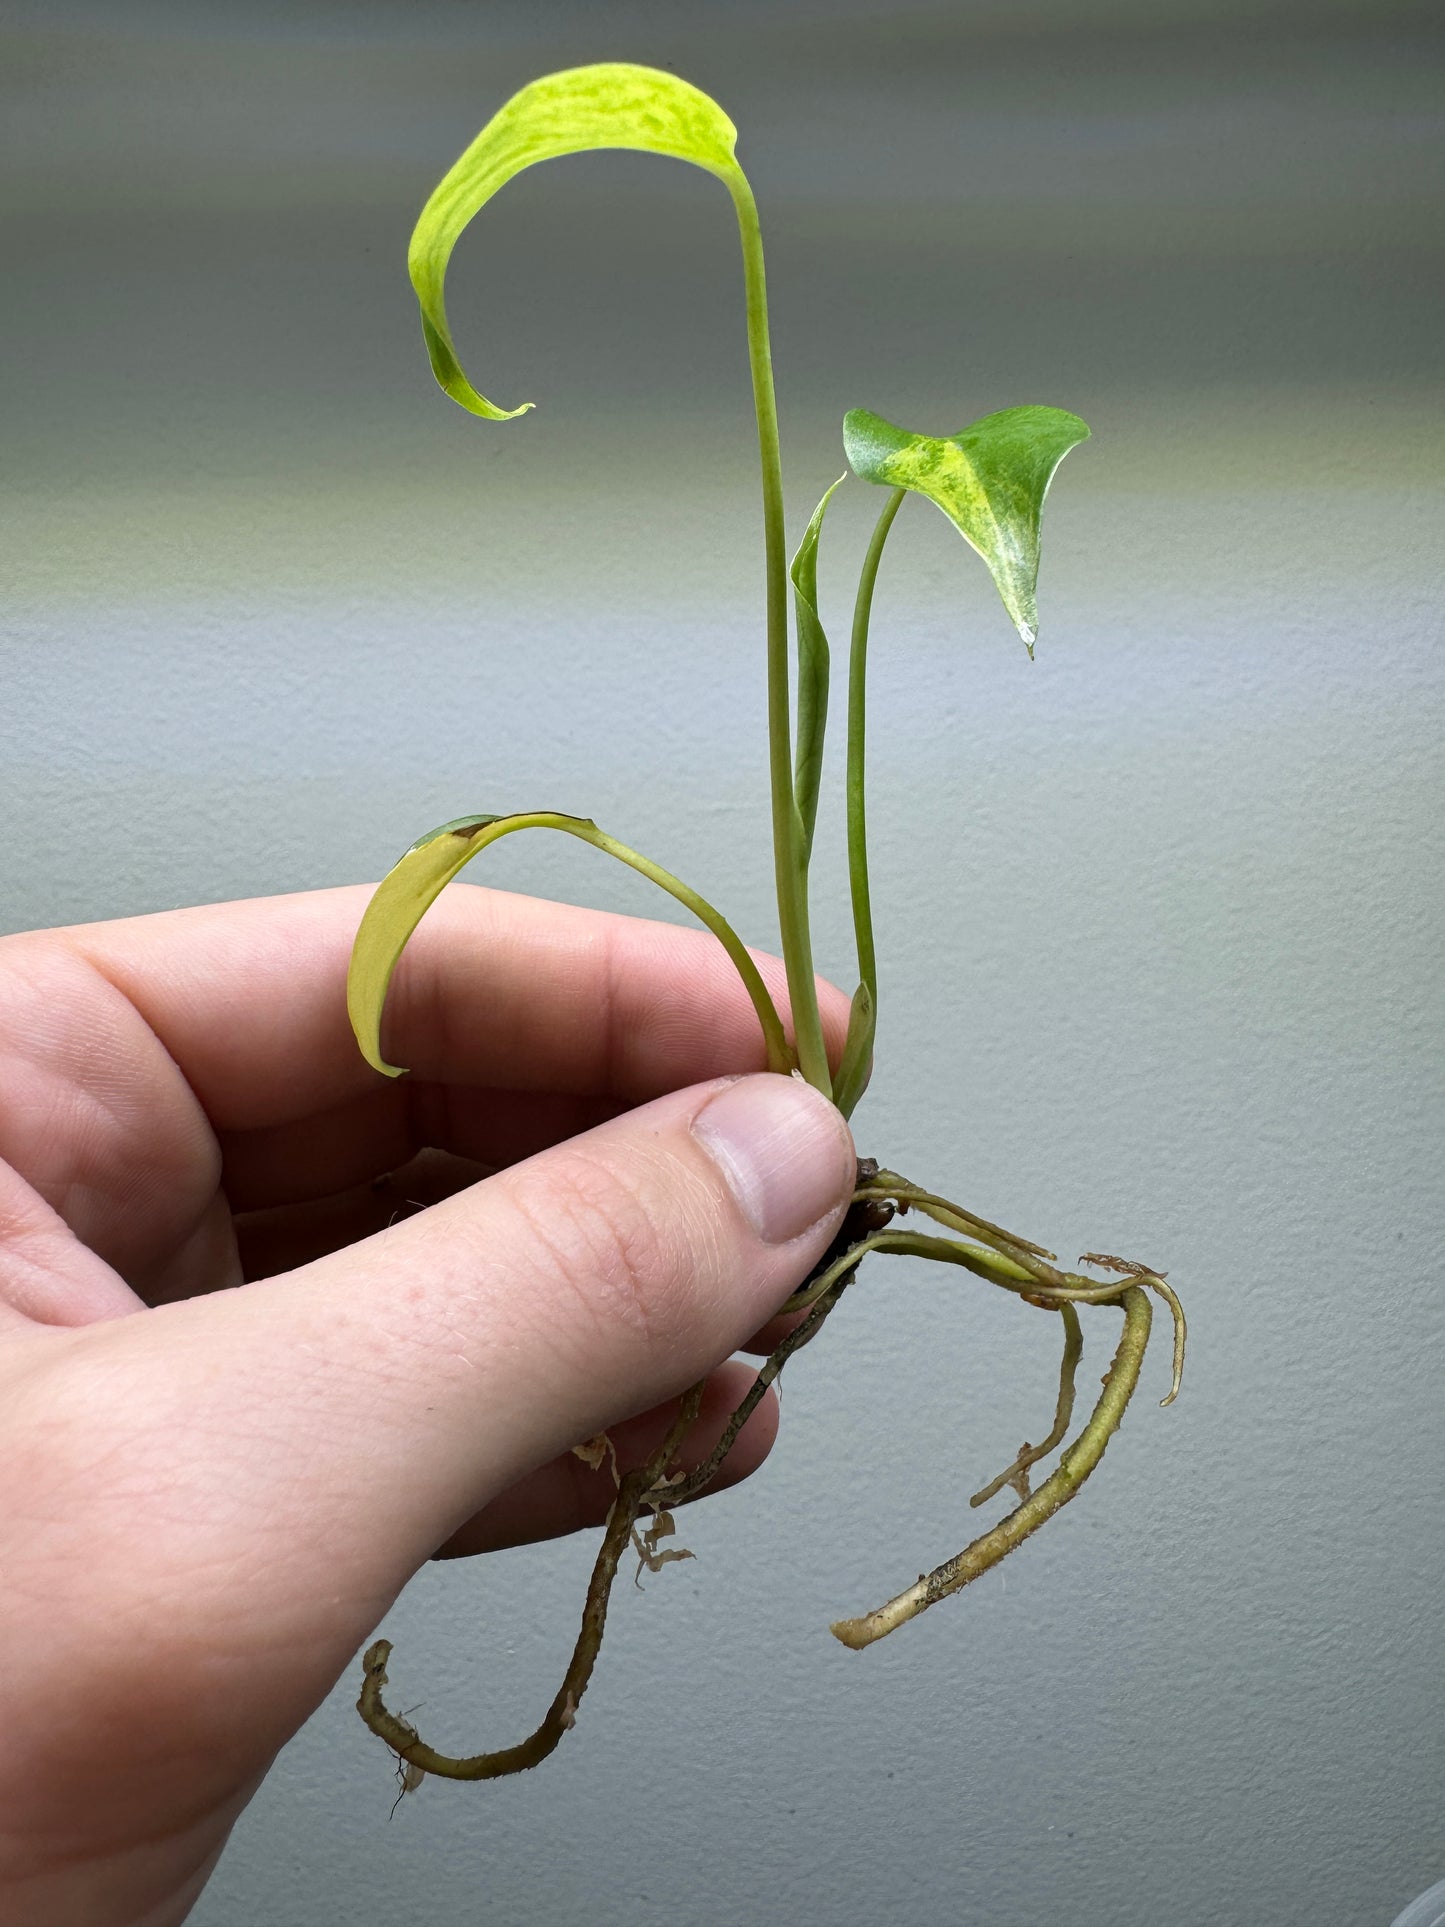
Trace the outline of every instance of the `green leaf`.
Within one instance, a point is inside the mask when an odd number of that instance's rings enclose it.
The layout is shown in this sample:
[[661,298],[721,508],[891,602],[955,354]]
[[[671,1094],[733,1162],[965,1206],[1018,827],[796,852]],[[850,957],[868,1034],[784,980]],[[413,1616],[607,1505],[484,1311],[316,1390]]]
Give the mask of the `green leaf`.
[[354,942],[347,978],[347,1010],[361,1051],[371,1066],[391,1077],[404,1075],[403,1068],[387,1063],[381,1054],[380,1030],[387,993],[398,960],[424,914],[442,890],[472,858],[498,839],[524,829],[550,829],[569,834],[608,854],[649,879],[682,904],[719,940],[739,975],[758,1015],[765,1042],[769,1069],[787,1075],[797,1066],[780,1018],[755,962],[730,925],[708,901],[670,872],[601,831],[594,821],[557,812],[542,811],[499,815],[484,814],[455,819],[418,840],[383,879],[368,904]]
[[902,430],[864,409],[849,411],[844,422],[844,443],[850,466],[864,481],[916,491],[935,503],[986,562],[1007,610],[1032,657],[1037,632],[1036,587],[1039,559],[1039,529],[1043,502],[1055,470],[1067,451],[1090,436],[1088,426],[1073,413],[1045,406],[1020,406],[988,415],[953,436],[937,438]]
[[709,96],[671,74],[638,65],[607,63],[564,71],[537,79],[507,101],[439,183],[423,209],[410,243],[408,268],[421,308],[424,335],[433,371],[441,387],[466,410],[492,420],[512,419],[533,405],[503,410],[473,388],[457,358],[444,307],[444,278],[452,250],[467,224],[502,186],[522,170],[544,160],[587,150],[621,148],[657,153],[693,163],[721,178],[730,188],[743,177],[734,157],[736,126]]
[[817,549],[823,519],[831,496],[846,478],[846,472],[827,490],[815,510],[791,564],[790,575],[795,591],[798,657],[797,721],[794,792],[802,833],[802,855],[805,865],[811,855],[818,805],[827,718],[831,652],[817,609]]

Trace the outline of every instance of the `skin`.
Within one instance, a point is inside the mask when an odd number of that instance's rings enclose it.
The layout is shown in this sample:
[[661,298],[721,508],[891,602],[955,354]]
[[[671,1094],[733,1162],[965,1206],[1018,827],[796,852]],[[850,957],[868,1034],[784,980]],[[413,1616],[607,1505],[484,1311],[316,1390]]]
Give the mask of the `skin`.
[[[355,1661],[405,1582],[430,1556],[473,1554],[601,1522],[613,1488],[567,1448],[609,1428],[625,1469],[661,1440],[681,1389],[711,1370],[706,1402],[682,1462],[702,1459],[752,1375],[729,1357],[765,1324],[830,1242],[852,1184],[852,1144],[836,1112],[836,1181],[816,1222],[780,1243],[758,1238],[690,1127],[727,1082],[764,1064],[753,1009],[713,940],[691,932],[454,885],[431,911],[403,962],[388,1005],[387,1052],[413,1075],[391,1083],[360,1061],[343,1014],[346,956],[368,892],[342,889],[0,939],[0,1620],[7,1632],[0,1767],[0,1914],[15,1927],[160,1927],[184,1919],[269,1762]],[[746,1428],[720,1482],[746,1476],[767,1453],[778,1421],[769,1399]],[[819,986],[830,1053],[841,1051],[847,1000]],[[782,1008],[782,965],[758,959]]]

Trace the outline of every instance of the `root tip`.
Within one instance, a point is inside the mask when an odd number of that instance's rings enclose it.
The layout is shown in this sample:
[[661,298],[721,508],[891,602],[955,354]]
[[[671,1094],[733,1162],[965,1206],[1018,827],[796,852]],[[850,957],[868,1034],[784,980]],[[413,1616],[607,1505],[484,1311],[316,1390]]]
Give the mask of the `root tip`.
[[829,1630],[838,1641],[850,1650],[861,1651],[872,1643],[867,1627],[866,1618],[850,1618],[831,1623]]

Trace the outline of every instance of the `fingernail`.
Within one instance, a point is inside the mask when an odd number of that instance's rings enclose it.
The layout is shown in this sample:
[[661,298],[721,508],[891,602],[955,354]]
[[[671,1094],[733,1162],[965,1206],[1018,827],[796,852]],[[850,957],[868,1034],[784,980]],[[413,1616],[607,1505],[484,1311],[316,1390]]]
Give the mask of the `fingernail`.
[[764,1073],[739,1079],[712,1098],[693,1121],[693,1134],[725,1177],[739,1207],[765,1244],[781,1245],[799,1236],[851,1193],[857,1167],[846,1124],[832,1104],[802,1079]]

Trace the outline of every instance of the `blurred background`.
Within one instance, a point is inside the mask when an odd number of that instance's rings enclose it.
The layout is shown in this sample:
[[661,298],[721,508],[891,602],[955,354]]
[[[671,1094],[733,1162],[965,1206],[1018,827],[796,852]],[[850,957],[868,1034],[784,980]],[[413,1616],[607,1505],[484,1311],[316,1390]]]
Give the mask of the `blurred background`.
[[[786,1380],[784,1436],[762,1475],[686,1518],[695,1560],[619,1597],[579,1729],[541,1772],[488,1788],[428,1784],[393,1815],[390,1756],[356,1721],[350,1677],[276,1764],[195,1916],[205,1927],[364,1927],[402,1917],[652,1927],[938,1919],[978,1927],[1367,1927],[1445,1873],[1445,1503],[1440,1490],[1441,730],[1442,32],[1436,7],[1381,0],[965,0],[945,5],[733,4],[10,0],[1,34],[4,375],[0,924],[11,929],[376,877],[422,831],[463,812],[551,806],[587,814],[696,883],[754,942],[775,943],[767,817],[760,536],[735,240],[718,184],[679,164],[619,153],[548,164],[508,187],[459,248],[449,299],[462,354],[485,392],[536,413],[492,428],[445,402],[428,375],[403,261],[412,219],[435,180],[509,92],[544,70],[607,57],[671,67],[721,99],[763,209],[792,531],[842,466],[839,420],[855,404],[939,434],[1017,401],[1069,406],[1094,426],[1051,493],[1032,666],[971,553],[925,503],[910,503],[885,557],[875,618],[870,776],[883,994],[877,1076],[856,1123],[861,1148],[1062,1252],[1120,1251],[1169,1270],[1193,1321],[1185,1393],[1164,1413],[1165,1350],[1088,1494],[1006,1568],[858,1659],[826,1632],[960,1547],[978,1523],[965,1498],[1048,1421],[1056,1368],[1052,1323],[934,1267],[878,1263]],[[437,1742],[471,1750],[529,1730],[571,1651],[590,1540],[422,1573],[388,1621],[395,1697]],[[673,906],[569,839],[516,838],[474,879],[660,917]],[[877,496],[855,481],[835,498],[822,557],[822,612],[839,642]],[[814,920],[821,968],[852,986],[838,785],[826,792]],[[1117,1328],[1096,1314],[1085,1383]]]

